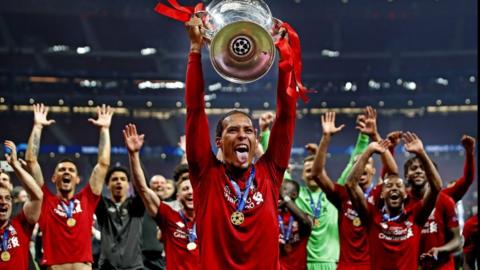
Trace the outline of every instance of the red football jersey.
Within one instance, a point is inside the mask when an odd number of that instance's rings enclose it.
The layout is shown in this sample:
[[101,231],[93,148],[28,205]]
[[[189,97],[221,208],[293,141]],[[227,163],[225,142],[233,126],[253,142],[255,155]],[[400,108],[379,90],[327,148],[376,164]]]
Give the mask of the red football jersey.
[[92,235],[93,217],[95,210],[100,198],[100,196],[93,193],[89,183],[78,193],[73,196],[72,200],[74,205],[73,210],[73,217],[77,223],[71,227],[67,225],[67,215],[63,207],[62,202],[69,206],[69,202],[64,201],[59,198],[50,192],[45,184],[42,188],[44,195],[39,223],[43,236],[43,244],[44,256],[41,263],[48,266],[68,263],[83,262],[93,262],[92,253]]
[[[292,224],[291,234],[288,241],[284,244],[280,244],[280,266],[281,270],[306,270],[307,268],[306,262],[307,254],[306,248],[308,240],[310,233],[306,228],[302,228],[300,223],[295,219]],[[290,219],[291,214],[287,212],[280,213],[284,225],[285,233],[288,231],[289,217]],[[280,238],[284,239],[285,235],[282,234],[280,229]]]
[[[295,89],[295,81],[290,79],[289,69],[291,65],[284,60],[279,63],[280,68],[277,95],[277,108],[276,119],[272,127],[268,149],[265,153],[254,165],[256,172],[253,184],[248,191],[248,196],[244,211],[244,222],[240,225],[233,225],[230,218],[236,210],[237,197],[230,180],[227,176],[223,163],[217,160],[212,151],[209,134],[208,121],[205,111],[204,92],[204,84],[201,66],[200,54],[191,52],[187,69],[186,90],[187,120],[186,128],[187,154],[189,165],[190,178],[194,190],[195,208],[200,249],[200,270],[255,270],[262,269],[275,270],[280,268],[278,243],[279,235],[277,216],[277,203],[285,169],[288,165],[294,130],[296,97],[287,96],[287,86],[290,81],[292,89]],[[246,185],[241,179],[236,179],[241,189]],[[243,178],[248,178],[250,168]]]
[[199,259],[199,250],[198,241],[194,241],[197,245],[194,250],[188,250],[187,245],[189,244],[188,229],[194,229],[194,221],[187,221],[186,225],[178,211],[173,210],[170,206],[164,203],[161,203],[158,210],[155,220],[157,224],[162,232],[162,243],[163,241],[166,257],[166,264],[167,269],[188,270],[198,269]]
[[338,270],[353,269],[370,269],[370,260],[368,238],[366,228],[360,219],[350,200],[350,199],[345,187],[338,184],[334,183],[335,187],[333,193],[326,193],[327,197],[338,210],[338,221],[340,245],[340,256],[338,266]]
[[[0,236],[3,241],[3,237],[6,230],[8,230],[7,252],[9,253],[10,257],[8,261],[0,260],[0,270],[10,270],[14,269],[23,270],[29,270],[29,249],[30,239],[33,231],[34,225],[31,225],[27,220],[22,210],[5,228],[0,230]],[[3,249],[1,253],[5,252]]]

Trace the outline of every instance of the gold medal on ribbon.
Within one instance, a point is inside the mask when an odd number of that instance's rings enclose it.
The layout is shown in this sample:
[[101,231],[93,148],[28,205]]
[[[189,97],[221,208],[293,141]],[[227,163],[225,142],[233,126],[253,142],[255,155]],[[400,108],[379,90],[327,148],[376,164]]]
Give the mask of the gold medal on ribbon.
[[290,253],[291,252],[293,248],[291,244],[288,243],[284,245],[284,249],[286,253]]
[[187,249],[190,251],[192,251],[196,249],[197,248],[197,244],[194,242],[189,242],[187,245]]
[[67,225],[70,227],[74,227],[76,224],[76,220],[73,218],[68,218],[67,221]]
[[319,219],[314,219],[313,224],[314,228],[316,228],[320,227],[320,223]]
[[359,217],[357,217],[353,219],[352,224],[356,227],[362,226],[360,225],[362,224],[361,221]]
[[243,224],[245,218],[243,213],[241,212],[235,211],[231,216],[231,222],[232,224],[237,226]]
[[3,251],[0,256],[2,261],[5,262],[6,262],[10,261],[11,257],[10,253],[7,251]]

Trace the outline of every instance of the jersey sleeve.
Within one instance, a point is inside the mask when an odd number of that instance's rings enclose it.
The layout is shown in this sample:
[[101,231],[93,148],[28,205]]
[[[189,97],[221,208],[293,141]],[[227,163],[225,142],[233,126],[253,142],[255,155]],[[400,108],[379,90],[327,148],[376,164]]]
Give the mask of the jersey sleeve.
[[350,157],[349,161],[347,165],[342,172],[342,173],[337,182],[338,184],[343,185],[344,185],[348,176],[353,168],[354,161],[356,156],[361,154],[365,151],[368,146],[369,142],[369,138],[366,134],[360,133],[357,139],[357,141]]

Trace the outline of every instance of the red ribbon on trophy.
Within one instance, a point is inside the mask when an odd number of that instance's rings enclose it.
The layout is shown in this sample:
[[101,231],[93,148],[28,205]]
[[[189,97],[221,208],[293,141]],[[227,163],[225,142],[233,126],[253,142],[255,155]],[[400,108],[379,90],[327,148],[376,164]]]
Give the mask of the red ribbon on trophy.
[[296,89],[291,89],[291,87],[287,88],[287,92],[290,96],[294,96],[296,97],[300,96],[305,103],[307,103],[309,99],[306,93],[315,93],[315,91],[307,89],[303,84],[301,80],[302,65],[300,40],[298,35],[296,31],[287,23],[283,22],[280,26],[285,28],[288,34],[289,40],[288,46],[283,41],[282,43],[283,38],[279,39],[276,44],[276,45],[283,57],[286,57],[287,60],[293,67],[291,79],[294,79],[296,84]]
[[162,3],[158,3],[155,8],[155,11],[160,14],[171,18],[178,21],[185,22],[189,21],[193,14],[200,11],[203,11],[205,8],[203,3],[198,3],[193,7],[180,5],[176,0],[167,0],[171,7],[166,5]]

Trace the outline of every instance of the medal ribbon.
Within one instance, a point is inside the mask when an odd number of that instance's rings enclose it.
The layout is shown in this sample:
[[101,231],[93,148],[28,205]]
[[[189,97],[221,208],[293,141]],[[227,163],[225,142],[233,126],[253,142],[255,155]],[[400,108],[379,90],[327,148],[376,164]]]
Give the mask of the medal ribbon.
[[238,212],[242,212],[245,207],[251,185],[255,176],[255,168],[253,165],[249,176],[249,177],[247,181],[245,190],[242,192],[239,186],[231,176],[227,174],[235,191],[237,199],[237,207],[236,211]]
[[283,221],[283,219],[281,215],[278,215],[278,220],[281,232],[281,233],[284,237],[284,238],[286,244],[290,238],[292,230],[293,224],[294,219],[292,215],[289,218],[287,230],[285,233],[285,227]]
[[4,234],[3,232],[2,245],[2,251],[7,251],[9,235],[10,231],[7,229],[9,228],[5,229]]
[[196,229],[196,224],[195,222],[192,229],[189,229],[188,226],[188,221],[183,211],[179,211],[179,213],[187,229],[188,236],[189,242],[189,243],[194,242],[195,242],[197,238]]
[[310,206],[311,208],[315,219],[317,219],[320,217],[321,209],[321,197],[323,193],[321,191],[318,197],[317,205],[315,207],[315,205],[312,194],[311,193],[308,189],[307,191],[308,192],[310,199]]
[[155,7],[155,12],[181,22],[185,22],[189,21],[193,14],[200,11],[203,11],[205,8],[203,3],[198,3],[193,7],[187,6],[183,6],[178,4],[177,0],[168,0],[168,2],[171,6],[171,7],[162,3],[158,3]]
[[367,190],[368,191],[364,192],[365,199],[366,198],[368,198],[369,197],[371,192],[373,189],[374,185],[372,183]]
[[68,207],[67,206],[62,200],[61,204],[67,216],[67,219],[72,218],[73,214],[74,203],[72,199],[71,201],[70,199]]
[[385,206],[382,209],[382,214],[383,212],[382,219],[383,222],[388,221],[395,221],[399,220],[402,215],[403,215],[403,211],[398,215],[393,217],[389,217],[391,216],[387,213]]

